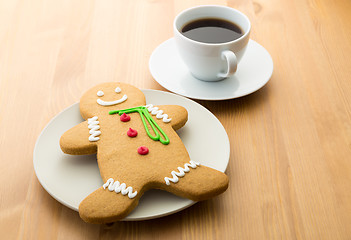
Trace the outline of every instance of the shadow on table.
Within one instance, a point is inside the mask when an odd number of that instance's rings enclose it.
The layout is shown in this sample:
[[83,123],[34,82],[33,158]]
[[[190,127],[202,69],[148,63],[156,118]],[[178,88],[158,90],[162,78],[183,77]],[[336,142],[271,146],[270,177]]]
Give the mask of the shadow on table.
[[[225,193],[217,197],[204,201],[195,203],[193,206],[174,214],[159,218],[141,221],[121,221],[110,224],[90,224],[86,223],[80,218],[78,213],[62,205],[53,199],[52,202],[56,209],[56,221],[60,222],[62,229],[65,229],[65,234],[69,234],[72,239],[79,239],[84,235],[85,239],[167,239],[182,238],[182,236],[196,233],[195,239],[205,239],[210,231],[215,235],[215,230],[221,227],[226,221],[226,216],[228,212],[232,212],[233,207],[231,202],[226,201],[225,194],[231,194],[229,189]],[[48,194],[45,195],[49,198]]]
[[265,102],[268,100],[270,90],[269,83],[268,84],[256,92],[249,95],[234,99],[228,100],[214,101],[194,100],[206,108],[219,118],[222,116],[231,115],[235,116],[239,113],[242,114],[249,111],[252,111],[258,108]]
[[[125,239],[131,237],[135,237],[143,239],[150,239],[157,238],[163,239],[163,234],[165,239],[169,236],[169,240],[173,237],[181,238],[183,232],[187,235],[199,231],[199,228],[214,228],[221,220],[221,212],[226,211],[219,197],[205,201],[199,202],[189,208],[174,214],[156,219],[141,221],[126,221],[116,222],[112,224],[105,225],[101,225],[100,232],[100,237],[109,239],[109,237],[114,237],[118,239]],[[207,234],[205,230],[203,234]]]

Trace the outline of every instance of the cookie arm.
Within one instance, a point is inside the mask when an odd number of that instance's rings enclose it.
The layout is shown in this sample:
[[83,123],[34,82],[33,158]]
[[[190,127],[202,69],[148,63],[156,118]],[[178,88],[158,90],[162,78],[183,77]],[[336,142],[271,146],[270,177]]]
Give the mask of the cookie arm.
[[90,133],[89,135],[88,123],[86,120],[70,129],[63,134],[60,139],[60,144],[61,150],[65,153],[73,155],[80,155],[93,154],[97,152],[97,146],[96,142],[89,141]]
[[[154,106],[154,109],[158,108],[158,110],[162,110],[163,112],[163,114],[167,114],[168,115],[168,119],[170,119],[172,120],[168,123],[171,124],[174,130],[177,130],[184,126],[188,119],[188,114],[187,110],[183,107],[178,105],[156,105],[158,106]],[[152,110],[151,112],[152,116],[156,116],[152,114]],[[161,121],[162,121],[162,119],[158,119]]]

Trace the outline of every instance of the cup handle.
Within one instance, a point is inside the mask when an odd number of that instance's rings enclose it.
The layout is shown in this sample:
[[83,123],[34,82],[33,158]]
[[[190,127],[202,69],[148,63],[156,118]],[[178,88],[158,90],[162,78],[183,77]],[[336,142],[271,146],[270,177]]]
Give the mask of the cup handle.
[[218,73],[217,76],[219,77],[226,78],[233,75],[236,72],[237,68],[237,60],[236,56],[233,52],[229,50],[226,50],[221,53],[222,60],[226,60],[227,64],[227,72],[225,73]]

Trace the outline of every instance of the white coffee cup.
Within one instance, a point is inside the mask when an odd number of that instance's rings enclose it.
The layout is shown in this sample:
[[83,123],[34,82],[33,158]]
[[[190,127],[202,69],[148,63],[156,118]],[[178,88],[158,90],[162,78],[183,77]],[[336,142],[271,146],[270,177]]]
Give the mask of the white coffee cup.
[[[204,5],[187,9],[177,15],[173,23],[174,33],[174,38],[180,55],[182,59],[187,66],[192,75],[198,79],[206,81],[217,81],[232,76],[236,72],[238,64],[245,52],[249,39],[251,27],[250,21],[244,14],[239,11],[229,7],[216,5]],[[226,20],[239,26],[243,31],[243,35],[239,38],[232,41],[221,43],[206,43],[192,40],[181,33],[182,29],[187,23],[203,18],[216,18]]]

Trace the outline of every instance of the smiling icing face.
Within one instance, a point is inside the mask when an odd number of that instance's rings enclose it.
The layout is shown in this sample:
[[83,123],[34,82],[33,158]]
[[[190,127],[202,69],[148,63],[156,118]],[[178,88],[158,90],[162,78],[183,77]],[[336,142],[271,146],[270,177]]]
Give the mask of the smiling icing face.
[[[97,99],[97,103],[102,106],[110,106],[114,105],[119,104],[127,100],[128,98],[126,94],[124,94],[123,97],[120,98],[116,100],[110,101],[106,101],[102,100],[99,98]],[[101,90],[100,89],[97,93],[97,96],[100,97],[104,96],[104,92]],[[121,93],[121,88],[116,86],[115,91],[117,94]]]
[[127,84],[116,82],[112,82],[108,83],[104,83],[96,86],[88,90],[82,97],[80,101],[80,108],[83,118],[87,119],[96,116],[108,115],[108,111],[115,110],[124,109],[138,106],[142,106],[146,104],[144,94],[137,88],[133,86]]

